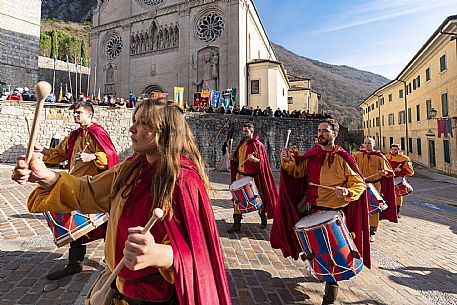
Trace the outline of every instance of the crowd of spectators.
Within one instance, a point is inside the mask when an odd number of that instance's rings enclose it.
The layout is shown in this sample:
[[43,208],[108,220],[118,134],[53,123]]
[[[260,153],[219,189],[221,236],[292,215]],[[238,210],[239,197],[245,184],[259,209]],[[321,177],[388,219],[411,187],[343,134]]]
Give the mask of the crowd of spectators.
[[287,118],[310,119],[318,119],[331,118],[330,114],[325,112],[315,113],[309,113],[309,111],[305,111],[295,110],[291,112],[284,110],[278,109],[274,111],[269,106],[263,110],[258,106],[256,108],[244,106],[240,108],[237,106],[229,106],[227,109],[222,105],[216,109],[211,106],[203,107],[202,106],[196,107],[191,106],[185,109],[189,112],[215,113],[224,114],[244,115],[253,116],[281,117]]

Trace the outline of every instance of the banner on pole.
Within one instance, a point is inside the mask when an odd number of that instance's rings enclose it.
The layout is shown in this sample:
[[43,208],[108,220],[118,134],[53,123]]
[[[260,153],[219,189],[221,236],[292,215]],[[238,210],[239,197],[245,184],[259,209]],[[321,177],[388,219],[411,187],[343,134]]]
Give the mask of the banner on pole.
[[174,102],[177,103],[180,108],[184,110],[184,87],[174,87]]

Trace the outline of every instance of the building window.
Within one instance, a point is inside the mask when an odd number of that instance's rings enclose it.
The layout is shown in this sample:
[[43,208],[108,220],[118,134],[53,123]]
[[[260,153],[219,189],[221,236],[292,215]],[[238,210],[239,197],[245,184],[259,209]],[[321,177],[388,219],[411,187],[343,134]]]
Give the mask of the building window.
[[425,72],[426,82],[430,81],[431,80],[430,73],[430,68],[427,68]]
[[399,125],[407,123],[406,122],[406,120],[405,115],[406,115],[405,111],[402,111],[398,112],[398,123]]
[[430,112],[432,108],[432,101],[429,99],[427,99],[426,102],[426,113],[427,119],[431,119]]
[[408,123],[412,123],[412,112],[411,108],[408,108],[408,117],[407,119]]
[[408,138],[408,148],[410,153],[414,152],[413,151],[413,140],[412,138]]
[[421,139],[419,138],[417,138],[416,143],[417,141],[416,146],[417,144],[417,155],[421,156]]
[[410,82],[408,86],[409,92],[410,93],[412,93],[412,85]]
[[376,108],[378,108],[379,104],[378,106],[378,101],[376,101]]
[[401,90],[400,88],[399,93],[399,97],[400,99],[403,98],[404,93],[402,88]]
[[445,163],[451,164],[450,153],[449,140],[443,140],[443,144],[444,158]]
[[416,121],[420,121],[420,105],[416,105]]
[[386,137],[382,137],[382,146],[385,150],[385,147]]
[[446,61],[446,56],[445,54],[441,56],[440,59],[440,72],[444,72],[447,68]]
[[205,42],[210,42],[214,41],[218,38],[221,37],[225,27],[225,23],[222,17],[217,13],[208,13],[200,18],[197,23],[196,27],[196,31],[197,37],[201,40]]
[[392,102],[392,94],[389,94],[388,97],[388,101],[391,102]]
[[260,94],[260,80],[251,80],[251,94]]
[[380,125],[380,119],[378,116],[376,119],[376,126],[379,127]]
[[404,149],[406,147],[405,144],[405,138],[403,137],[401,137],[401,144],[400,142],[401,146],[401,149]]
[[382,126],[384,126],[385,125],[384,120],[384,115],[382,115]]
[[413,88],[413,90],[416,90],[417,86],[416,84],[417,80],[415,79],[413,79],[413,84],[412,82]]
[[394,113],[390,113],[388,117],[388,124],[390,125],[394,125]]
[[383,105],[384,105],[384,98],[383,96],[380,100],[380,104]]
[[449,94],[445,93],[441,95],[442,107],[442,115],[443,117],[448,116],[448,95]]
[[416,82],[417,88],[420,88],[420,75],[418,75],[416,79]]
[[288,104],[293,104],[293,97],[288,97]]
[[389,147],[391,147],[391,146],[394,142],[394,138],[392,137],[389,138],[389,144],[390,142]]

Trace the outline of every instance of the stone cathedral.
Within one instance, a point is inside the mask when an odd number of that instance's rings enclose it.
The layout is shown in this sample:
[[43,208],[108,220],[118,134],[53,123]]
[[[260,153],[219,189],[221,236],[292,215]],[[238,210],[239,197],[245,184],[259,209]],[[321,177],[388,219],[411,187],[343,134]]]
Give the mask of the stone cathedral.
[[[184,97],[187,104],[191,105],[193,101],[193,94],[204,89],[223,91],[229,88],[237,88],[236,104],[240,106],[265,107],[288,109],[291,100],[287,93],[291,87],[283,66],[277,59],[261,22],[253,1],[249,0],[105,0],[99,2],[93,14],[92,50],[91,58],[92,66],[96,63],[97,69],[90,83],[104,94],[125,97],[132,91],[137,95],[155,92],[166,92],[172,100],[175,86],[184,87]],[[310,88],[302,88],[311,92]]]

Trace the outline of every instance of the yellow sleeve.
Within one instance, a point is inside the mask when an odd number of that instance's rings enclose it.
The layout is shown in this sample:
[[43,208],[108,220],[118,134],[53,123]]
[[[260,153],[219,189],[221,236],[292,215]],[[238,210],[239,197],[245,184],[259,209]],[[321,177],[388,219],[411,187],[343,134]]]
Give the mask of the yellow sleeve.
[[74,210],[78,210],[87,214],[103,212],[108,212],[110,208],[110,193],[113,182],[117,175],[117,171],[121,166],[117,166],[94,177],[90,176],[76,177],[64,172],[59,172],[60,177],[51,190],[45,190],[44,188],[38,187],[32,192],[28,199],[28,208],[30,212],[35,213],[50,211],[57,212],[69,212]]
[[412,176],[414,175],[414,171],[412,162],[409,158],[404,164],[403,168],[405,169],[406,173],[408,176]]
[[294,157],[293,158],[292,154],[289,161],[283,161],[281,166],[287,173],[295,178],[301,178],[305,176],[306,172],[307,163],[307,159],[302,162],[301,161],[298,165]]
[[45,163],[52,164],[58,164],[67,160],[67,146],[69,138],[70,137],[66,137],[54,148],[48,148],[51,150],[51,154],[43,156],[43,160]]
[[[174,270],[172,266],[171,268],[166,270],[164,269],[160,269],[159,267],[159,271],[164,279],[169,283],[172,284],[174,284],[175,280],[174,273]],[[171,243],[169,238],[168,235],[165,235],[164,240],[163,238],[162,244],[166,245],[170,245]]]
[[96,159],[94,160],[96,167],[103,170],[107,168],[108,163],[106,154],[102,151],[100,152],[95,152]]
[[366,185],[362,177],[359,176],[356,172],[351,169],[349,165],[345,162],[344,161],[345,167],[345,173],[347,180],[347,188],[349,192],[349,193],[345,198],[344,196],[344,200],[348,202],[356,200],[360,199],[359,198],[366,189]]

